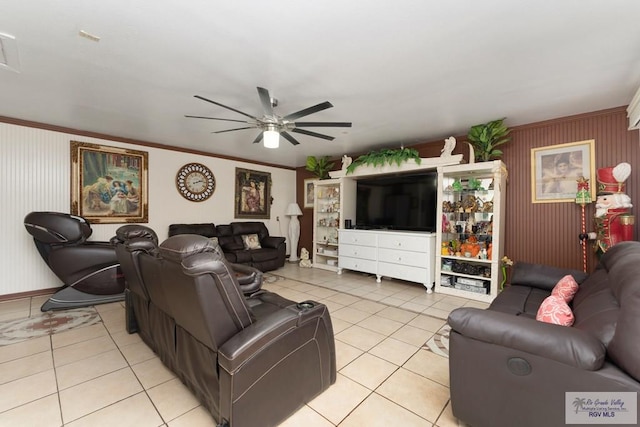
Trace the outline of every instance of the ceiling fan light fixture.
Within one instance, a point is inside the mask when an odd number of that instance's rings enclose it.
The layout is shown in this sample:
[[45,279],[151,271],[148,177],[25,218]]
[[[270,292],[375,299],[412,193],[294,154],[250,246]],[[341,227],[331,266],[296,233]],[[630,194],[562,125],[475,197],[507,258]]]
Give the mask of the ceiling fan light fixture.
[[263,135],[264,147],[274,149],[279,147],[279,139],[280,135],[275,126],[269,126],[264,130]]

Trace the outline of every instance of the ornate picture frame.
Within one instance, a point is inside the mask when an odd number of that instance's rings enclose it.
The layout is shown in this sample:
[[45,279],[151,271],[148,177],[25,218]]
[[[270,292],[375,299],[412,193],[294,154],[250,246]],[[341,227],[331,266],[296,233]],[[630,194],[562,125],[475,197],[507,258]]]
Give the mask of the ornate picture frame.
[[595,201],[595,140],[586,140],[576,142],[554,145],[531,149],[531,181],[532,203],[574,202],[577,191],[577,180],[581,175],[589,180],[591,196]]
[[234,210],[235,218],[244,219],[270,219],[271,193],[271,174],[267,172],[262,172],[239,168],[235,168],[235,197]]
[[71,159],[71,213],[85,218],[91,223],[148,223],[148,152],[75,141],[70,142]]
[[315,199],[315,182],[318,180],[314,178],[304,179],[304,208],[313,208]]

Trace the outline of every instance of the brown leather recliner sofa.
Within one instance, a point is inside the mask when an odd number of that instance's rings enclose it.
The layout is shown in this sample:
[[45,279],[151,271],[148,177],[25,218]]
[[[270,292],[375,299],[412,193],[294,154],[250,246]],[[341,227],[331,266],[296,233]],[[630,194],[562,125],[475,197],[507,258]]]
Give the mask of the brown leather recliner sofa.
[[[277,236],[270,236],[267,228],[263,222],[253,221],[246,222],[234,222],[223,225],[215,225],[211,223],[183,224],[171,224],[169,228],[169,237],[180,234],[196,234],[208,237],[217,237],[221,248],[227,260],[232,263],[243,264],[254,267],[264,272],[278,269],[284,265],[286,256],[286,238]],[[243,240],[243,236],[256,234],[261,247],[257,249],[246,249]]]
[[[448,321],[452,329],[450,333],[450,386],[452,411],[457,418],[475,427],[550,426],[565,426],[565,411],[575,410],[565,402],[565,392],[600,392],[606,398],[606,392],[640,392],[640,242],[624,242],[614,246],[603,255],[595,271],[588,276],[584,273],[534,264],[516,263],[512,274],[511,285],[498,295],[487,310],[472,308],[460,308],[451,312]],[[566,274],[572,274],[580,286],[570,305],[576,322],[570,327],[541,322],[535,319],[539,307],[558,281]]]
[[[241,290],[233,270],[214,241],[198,235],[175,235],[154,248],[152,236],[135,236],[135,227],[144,227],[131,225],[127,233],[122,232],[118,252],[124,258],[135,252],[137,274],[130,281],[130,269],[124,269],[128,284],[137,280],[147,290],[148,334],[140,336],[152,347],[164,364],[174,372],[210,412],[219,425],[232,427],[277,425],[334,383],[336,378],[335,347],[331,320],[326,306],[313,301],[296,303],[271,292],[260,290],[247,296]],[[133,304],[136,319],[146,304],[126,298],[127,305]]]

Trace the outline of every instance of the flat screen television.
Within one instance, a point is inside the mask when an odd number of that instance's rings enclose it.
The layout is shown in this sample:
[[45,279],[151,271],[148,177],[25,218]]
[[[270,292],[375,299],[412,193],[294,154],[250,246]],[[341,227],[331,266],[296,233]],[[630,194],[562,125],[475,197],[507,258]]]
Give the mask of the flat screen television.
[[355,222],[356,228],[365,229],[381,229],[423,231],[434,232],[436,227],[437,193],[437,171],[427,171],[419,173],[388,175],[357,180],[356,220]]

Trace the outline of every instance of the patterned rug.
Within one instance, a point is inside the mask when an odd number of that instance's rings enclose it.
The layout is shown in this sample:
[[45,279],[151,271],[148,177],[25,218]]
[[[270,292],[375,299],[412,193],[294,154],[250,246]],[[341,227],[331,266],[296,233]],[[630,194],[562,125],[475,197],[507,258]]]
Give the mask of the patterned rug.
[[441,356],[448,358],[449,354],[449,339],[450,327],[448,324],[444,326],[432,337],[421,347],[425,349],[433,352]]
[[0,346],[19,342],[34,338],[62,332],[76,327],[92,325],[101,322],[101,318],[93,307],[88,307],[61,311],[45,312],[29,318],[23,318],[5,322],[0,322]]

